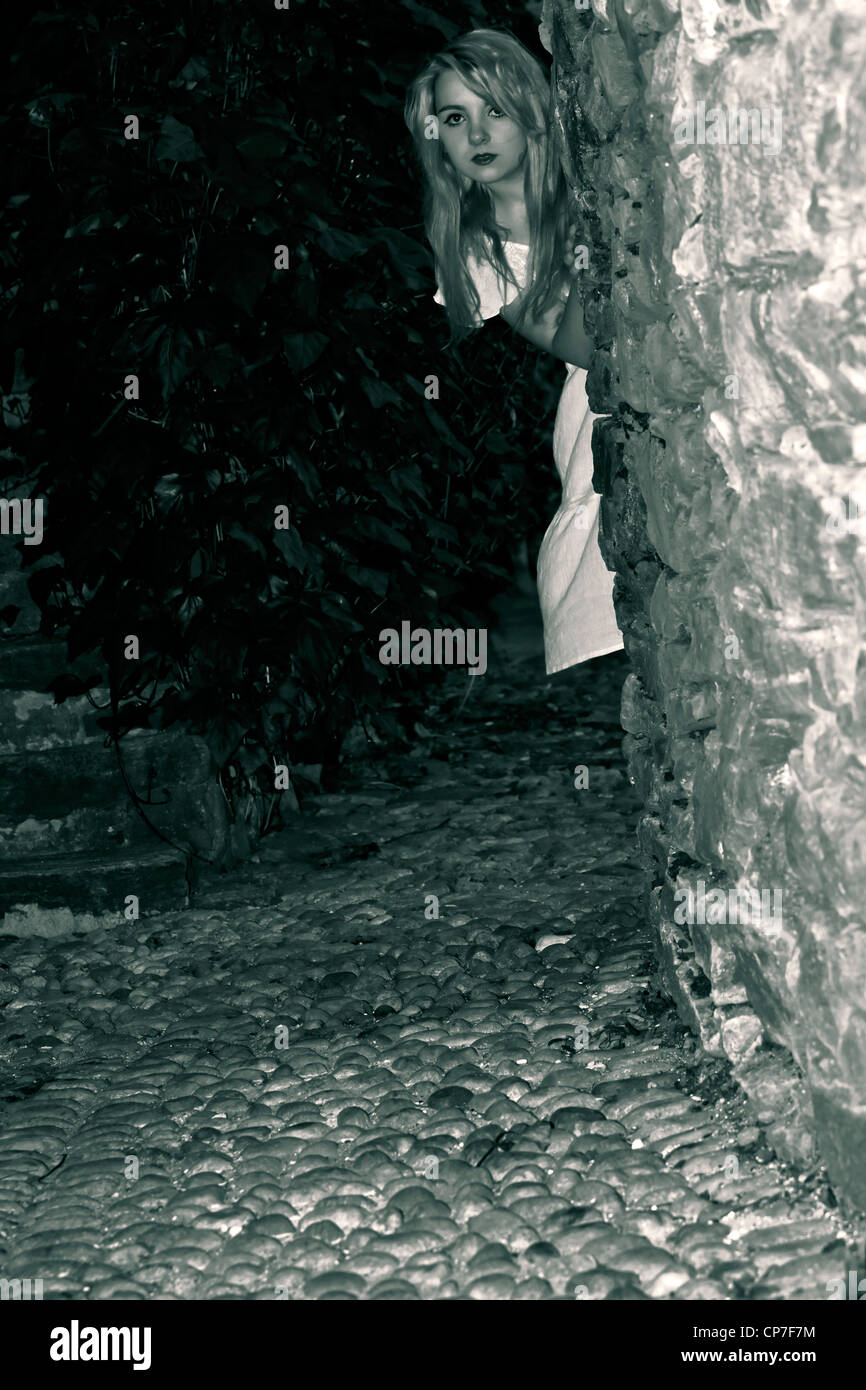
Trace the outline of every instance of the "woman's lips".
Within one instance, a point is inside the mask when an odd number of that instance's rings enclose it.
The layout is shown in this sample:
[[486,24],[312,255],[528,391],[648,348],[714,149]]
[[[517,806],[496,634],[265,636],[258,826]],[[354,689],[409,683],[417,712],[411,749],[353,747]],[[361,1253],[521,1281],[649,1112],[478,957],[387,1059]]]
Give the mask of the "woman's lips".
[[486,153],[473,156],[472,162],[479,164],[488,164],[498,156],[495,154]]

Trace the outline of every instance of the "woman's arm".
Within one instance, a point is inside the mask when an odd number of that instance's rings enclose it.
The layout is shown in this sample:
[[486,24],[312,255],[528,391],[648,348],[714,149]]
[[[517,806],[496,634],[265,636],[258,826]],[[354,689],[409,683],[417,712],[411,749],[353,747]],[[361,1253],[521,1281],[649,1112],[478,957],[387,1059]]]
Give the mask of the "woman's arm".
[[583,313],[582,302],[577,280],[573,278],[564,314],[552,341],[551,352],[567,362],[588,370],[595,347],[593,340],[586,335]]
[[554,304],[539,318],[526,318],[519,327],[516,321],[519,310],[527,294],[525,289],[513,300],[501,308],[500,317],[518,332],[535,345],[549,352],[553,351],[553,341],[563,314],[563,303],[558,297]]
[[501,309],[500,316],[531,342],[564,361],[588,369],[594,345],[585,332],[581,300],[576,280],[572,282],[564,313],[559,299],[538,319],[527,319],[518,329],[515,321],[526,291]]

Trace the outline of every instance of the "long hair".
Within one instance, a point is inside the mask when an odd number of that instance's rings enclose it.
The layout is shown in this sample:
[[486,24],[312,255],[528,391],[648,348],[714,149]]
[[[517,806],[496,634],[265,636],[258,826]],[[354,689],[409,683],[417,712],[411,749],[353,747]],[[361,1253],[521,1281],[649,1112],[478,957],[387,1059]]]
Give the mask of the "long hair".
[[566,244],[568,191],[562,168],[549,135],[550,86],[544,67],[509,31],[477,28],[451,41],[427,63],[409,87],[403,112],[424,174],[424,222],[454,341],[464,338],[478,324],[479,296],[467,268],[467,255],[488,261],[507,283],[518,286],[506,260],[492,196],[487,187],[456,171],[440,142],[434,104],[435,83],[440,74],[454,70],[470,90],[488,100],[520,126],[527,139],[524,191],[530,234],[525,301],[517,317],[520,325],[526,316],[540,317],[567,280],[563,259]]

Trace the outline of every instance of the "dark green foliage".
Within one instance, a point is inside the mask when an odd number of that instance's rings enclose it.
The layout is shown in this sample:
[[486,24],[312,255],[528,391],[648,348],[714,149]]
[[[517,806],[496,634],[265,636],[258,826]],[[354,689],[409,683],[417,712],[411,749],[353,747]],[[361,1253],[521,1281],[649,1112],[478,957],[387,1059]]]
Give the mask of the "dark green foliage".
[[[380,665],[378,631],[406,620],[428,628],[483,623],[484,602],[506,579],[517,539],[540,535],[557,495],[549,438],[562,369],[496,323],[457,352],[450,350],[420,219],[421,190],[401,112],[406,82],[448,34],[483,23],[512,27],[537,48],[532,19],[495,0],[438,4],[295,0],[285,12],[268,0],[150,0],[146,6],[98,2],[44,7],[6,44],[14,55],[3,132],[13,195],[2,213],[6,295],[1,381],[27,383],[29,399],[5,452],[7,487],[18,477],[47,502],[45,545],[21,548],[25,563],[43,562],[31,585],[47,630],[67,633],[70,656],[100,652],[113,676],[118,729],[183,721],[207,736],[219,766],[249,791],[273,789],[273,763],[332,761],[345,730],[358,718],[392,741],[402,735],[395,711],[415,711],[435,670]],[[140,639],[140,660],[123,658],[128,634]],[[275,507],[289,508],[290,528],[274,529]],[[439,377],[439,400],[425,400],[424,381]],[[139,377],[140,399],[123,396],[129,374]],[[125,139],[124,120],[138,116],[139,139]],[[288,269],[274,268],[278,246],[287,247]]]

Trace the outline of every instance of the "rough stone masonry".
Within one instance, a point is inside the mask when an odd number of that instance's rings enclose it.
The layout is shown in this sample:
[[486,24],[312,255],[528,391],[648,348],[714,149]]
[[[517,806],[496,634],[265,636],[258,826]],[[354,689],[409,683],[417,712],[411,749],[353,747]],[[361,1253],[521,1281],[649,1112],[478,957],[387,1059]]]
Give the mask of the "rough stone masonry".
[[[542,35],[554,57],[556,112],[586,245],[586,319],[599,348],[589,379],[590,407],[613,415],[596,427],[596,488],[602,492],[605,559],[617,573],[616,598],[633,670],[622,695],[630,769],[644,802],[640,834],[652,913],[668,987],[711,1053],[728,1055],[781,1155],[808,1161],[815,1141],[840,1195],[866,1205],[866,715],[863,530],[866,382],[866,193],[862,158],[866,131],[866,15],[859,0],[544,0]],[[781,912],[772,923],[757,914],[677,909],[715,896],[780,894]]]

